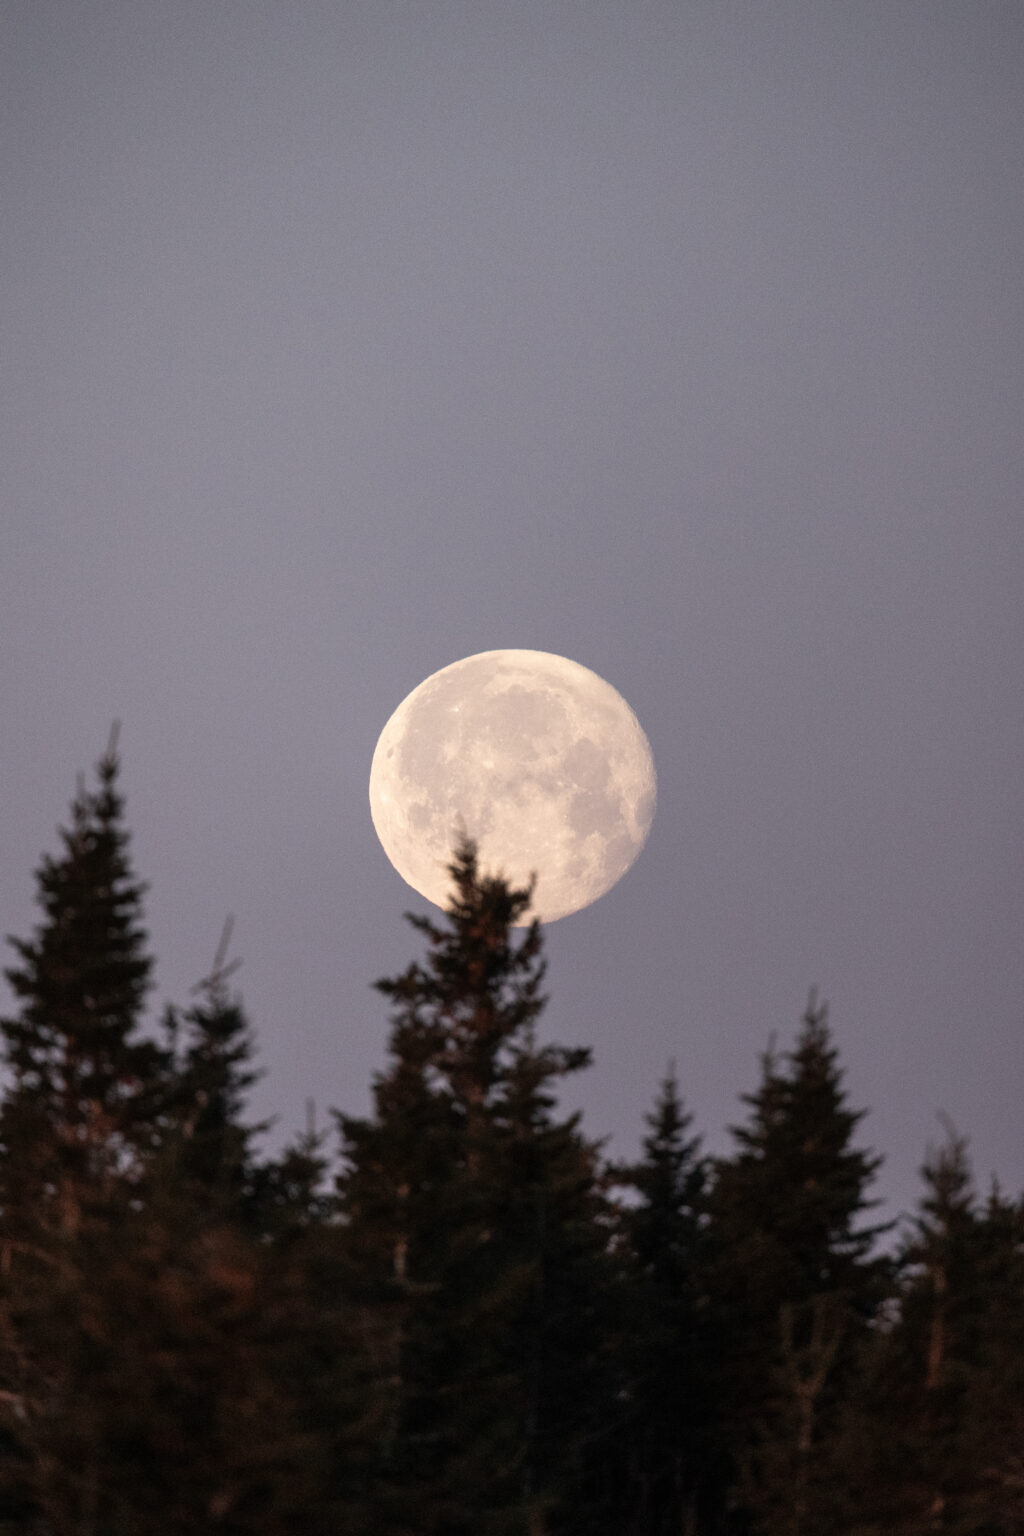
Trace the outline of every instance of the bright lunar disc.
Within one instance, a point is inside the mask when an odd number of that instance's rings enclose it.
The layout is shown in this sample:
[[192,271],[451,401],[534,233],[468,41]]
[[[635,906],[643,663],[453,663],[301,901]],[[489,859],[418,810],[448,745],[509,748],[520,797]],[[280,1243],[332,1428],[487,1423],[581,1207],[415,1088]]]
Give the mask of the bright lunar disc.
[[636,859],[647,837],[655,807],[656,779],[648,741],[630,707],[615,689],[589,669],[560,656],[532,650],[495,650],[465,658],[431,675],[402,702],[383,729],[372,760],[369,791],[373,824],[392,865],[417,892],[442,907],[452,894],[448,868],[461,833],[477,844],[482,872],[502,875],[512,886],[523,886],[536,874],[534,904],[524,919],[555,920],[589,905],[614,885]]

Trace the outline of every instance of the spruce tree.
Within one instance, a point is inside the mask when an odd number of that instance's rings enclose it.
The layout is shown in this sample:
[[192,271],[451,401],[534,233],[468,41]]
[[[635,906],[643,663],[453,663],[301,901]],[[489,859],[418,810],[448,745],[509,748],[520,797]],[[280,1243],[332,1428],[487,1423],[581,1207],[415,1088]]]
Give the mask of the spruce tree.
[[712,1268],[727,1432],[735,1468],[733,1526],[784,1536],[820,1536],[837,1528],[830,1451],[843,1398],[865,1329],[885,1294],[884,1267],[870,1253],[879,1230],[863,1224],[871,1203],[866,1192],[881,1160],[852,1144],[862,1113],[848,1108],[825,1010],[811,996],[794,1049],[783,1063],[772,1049],[764,1056],[759,1089],[744,1099],[751,1111],[748,1123],[733,1129],[737,1153],[716,1165],[711,1205]]
[[930,1149],[921,1171],[924,1187],[917,1212],[901,1244],[899,1281],[894,1314],[871,1342],[863,1385],[849,1412],[842,1454],[851,1474],[846,1492],[850,1536],[923,1536],[936,1529],[962,1536],[997,1536],[1024,1528],[1020,1454],[1024,1393],[1024,1207],[993,1191],[984,1207],[976,1195],[965,1139],[948,1122],[945,1142]]
[[628,1486],[623,1529],[645,1536],[660,1536],[703,1527],[716,1503],[716,1416],[706,1320],[704,1266],[707,1160],[700,1155],[700,1137],[690,1135],[692,1118],[682,1105],[673,1068],[663,1083],[653,1111],[648,1116],[641,1161],[617,1173],[634,1198],[622,1211],[622,1225],[635,1273],[631,1324],[623,1341],[630,1415],[624,1439],[629,1451],[623,1477]]
[[245,1124],[247,1097],[260,1075],[254,1064],[254,1037],[241,999],[227,984],[242,962],[225,963],[234,921],[227,919],[210,973],[192,989],[195,1000],[186,1010],[168,1008],[163,1026],[173,1069],[161,1124],[162,1155],[154,1160],[154,1172],[189,1197],[201,1219],[254,1217],[256,1171],[253,1138],[267,1126]]
[[0,1114],[0,1333],[3,1358],[2,1404],[8,1454],[0,1464],[0,1488],[55,1530],[88,1525],[99,1497],[106,1406],[95,1388],[101,1327],[95,1326],[105,1270],[131,1212],[150,1132],[152,1110],[165,1091],[166,1054],[139,1034],[151,967],[142,911],[144,888],[134,875],[119,786],[115,731],[98,766],[95,790],[80,784],[57,856],[44,856],[37,874],[37,898],[43,916],[31,940],[11,939],[19,963],[5,972],[19,1007],[0,1023],[8,1079]]
[[164,1043],[141,1035],[141,1016],[151,969],[142,917],[143,887],[132,871],[113,737],[91,792],[80,786],[59,856],[43,858],[37,880],[43,918],[31,941],[13,940],[19,963],[7,973],[20,1008],[2,1024],[8,1078],[0,1125],[0,1529],[36,1530],[49,1536],[130,1532],[135,1536],[166,1536],[215,1526],[275,1536],[296,1528],[333,1533],[334,1519],[313,1519],[326,1479],[319,1454],[325,1441],[306,1420],[301,1370],[321,1349],[293,1267],[285,1264],[251,1218],[254,1162],[242,1113],[251,1076],[249,1026],[220,964]]
[[348,1447],[362,1471],[357,1500],[368,1528],[429,1536],[433,1533],[550,1533],[599,1530],[587,1501],[589,1457],[608,1421],[607,1369],[600,1332],[602,1295],[611,1284],[607,1216],[595,1149],[581,1137],[576,1116],[558,1118],[555,1092],[562,1079],[586,1065],[588,1052],[537,1044],[534,1025],[544,1004],[541,931],[535,923],[516,938],[514,925],[528,907],[530,894],[479,872],[473,846],[464,843],[451,866],[454,887],[445,927],[421,916],[409,919],[427,941],[427,961],[377,985],[393,1006],[388,1069],[376,1080],[374,1118],[339,1117],[346,1165],[338,1189],[352,1300],[363,1309],[367,1387],[359,1435],[352,1429]]
[[965,1518],[974,1522],[974,1530],[1024,1531],[1024,1282],[1024,1195],[1011,1200],[994,1185],[979,1215],[978,1269],[980,1316],[976,1360],[967,1383],[962,1447],[965,1461],[974,1468],[975,1479],[965,1498]]
[[246,1122],[247,1096],[257,1077],[254,1040],[243,1000],[228,984],[240,961],[226,962],[232,926],[228,919],[210,972],[193,990],[194,1001],[185,1010],[168,1009],[164,1026],[172,1068],[135,1217],[117,1256],[126,1295],[110,1347],[116,1375],[105,1395],[120,1408],[109,1438],[118,1451],[104,1484],[105,1506],[130,1512],[136,1532],[192,1531],[210,1523],[265,1536],[293,1530],[331,1533],[337,1528],[328,1493],[329,1405],[324,1403],[322,1357],[330,1348],[323,1294],[315,1294],[308,1241],[322,1213],[313,1189],[322,1171],[314,1135],[269,1162],[259,1159],[252,1142],[263,1126]]
[[15,1015],[0,1020],[9,1082],[0,1114],[0,1194],[9,1243],[48,1231],[72,1235],[91,1208],[105,1201],[115,1180],[130,1168],[144,1138],[166,1058],[154,1042],[140,1038],[139,1029],[152,966],[143,921],[142,900],[145,888],[134,876],[119,786],[115,731],[97,769],[97,788],[90,792],[81,784],[72,805],[70,826],[60,831],[62,853],[44,857],[37,873],[37,900],[44,916],[31,940],[10,939],[20,963],[4,972],[20,1007]]

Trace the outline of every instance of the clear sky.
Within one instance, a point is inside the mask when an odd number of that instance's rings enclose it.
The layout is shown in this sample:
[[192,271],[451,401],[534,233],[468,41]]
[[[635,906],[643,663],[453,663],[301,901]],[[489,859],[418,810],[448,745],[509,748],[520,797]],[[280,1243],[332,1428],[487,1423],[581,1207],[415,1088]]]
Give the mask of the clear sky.
[[940,1108],[969,1136],[979,1178],[1024,1187],[1024,951],[1023,934],[1024,7],[1006,0],[153,0],[4,0],[0,10],[0,784],[0,931],[25,935],[34,923],[32,870],[118,717],[129,815],[158,966],[154,1010],[207,971],[228,911],[266,1076],[255,1103],[299,1131],[306,1100],[361,1111],[386,1038],[386,1007],[369,986],[420,952],[401,912],[425,907],[390,868],[371,827],[366,786],[376,736],[399,701],[431,671],[496,646],[550,650],[583,662],[623,692],[648,734],[659,773],[659,809],[646,851],[609,896],[548,930],[550,1036],[595,1047],[596,1064],[572,1090],[589,1130],[629,1154],[670,1057],[709,1149],[723,1151],[771,1032],[789,1044],[812,983],[827,997],[853,1103],[871,1109],[861,1135],[887,1157],[881,1186],[894,1210],[910,1205]]

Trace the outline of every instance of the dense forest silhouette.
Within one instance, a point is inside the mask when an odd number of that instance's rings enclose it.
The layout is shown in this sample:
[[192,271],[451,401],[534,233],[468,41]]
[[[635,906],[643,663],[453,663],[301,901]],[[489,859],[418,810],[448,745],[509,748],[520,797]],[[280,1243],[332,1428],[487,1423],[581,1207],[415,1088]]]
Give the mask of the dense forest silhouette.
[[422,957],[378,986],[391,1015],[388,1048],[367,1118],[336,1114],[331,1134],[310,1132],[273,1157],[246,1116],[255,1042],[224,952],[188,1005],[144,1021],[152,964],[112,743],[36,875],[40,921],[31,939],[15,939],[0,1121],[0,1531],[76,1536],[201,1532],[377,1536],[993,1536],[1024,1532],[1024,1200],[974,1190],[965,1142],[954,1130],[926,1158],[915,1219],[883,1237],[870,1194],[880,1157],[859,1143],[861,1112],[849,1106],[825,1008],[812,997],[789,1051],[767,1051],[726,1158],[705,1156],[673,1074],[657,1090],[638,1162],[614,1165],[558,1103],[561,1084],[588,1066],[588,1049],[543,1041],[543,931],[516,927],[530,896],[481,871],[469,843],[454,853],[452,902],[443,918],[410,917]]

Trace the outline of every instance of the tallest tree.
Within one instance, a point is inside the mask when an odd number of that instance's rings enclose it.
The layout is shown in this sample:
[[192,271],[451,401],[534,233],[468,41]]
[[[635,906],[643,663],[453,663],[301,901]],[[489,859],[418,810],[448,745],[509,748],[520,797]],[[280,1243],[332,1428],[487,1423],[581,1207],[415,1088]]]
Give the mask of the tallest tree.
[[18,1003],[16,1014],[0,1021],[9,1084],[0,1116],[0,1194],[8,1240],[46,1233],[72,1237],[90,1208],[108,1197],[114,1176],[130,1167],[145,1120],[158,1053],[156,1046],[137,1037],[152,966],[142,914],[143,887],[133,872],[119,786],[115,731],[97,769],[94,790],[80,783],[57,856],[45,855],[37,872],[37,901],[43,917],[32,939],[11,939],[19,962],[5,973]]
[[363,1503],[350,1511],[345,1530],[384,1536],[596,1536],[604,1529],[592,1504],[608,1439],[621,1421],[603,1345],[603,1322],[618,1272],[608,1251],[610,1223],[594,1147],[582,1136],[576,1116],[559,1116],[556,1096],[566,1077],[587,1065],[588,1051],[538,1043],[534,1027],[543,1007],[542,935],[537,923],[516,933],[532,895],[479,872],[473,845],[463,844],[450,868],[454,886],[444,925],[413,917],[427,944],[426,960],[377,985],[393,1005],[388,1067],[376,1081],[372,1119],[340,1118],[345,1168],[339,1184],[340,1228],[353,1315],[361,1308],[367,1404],[359,1424]]

